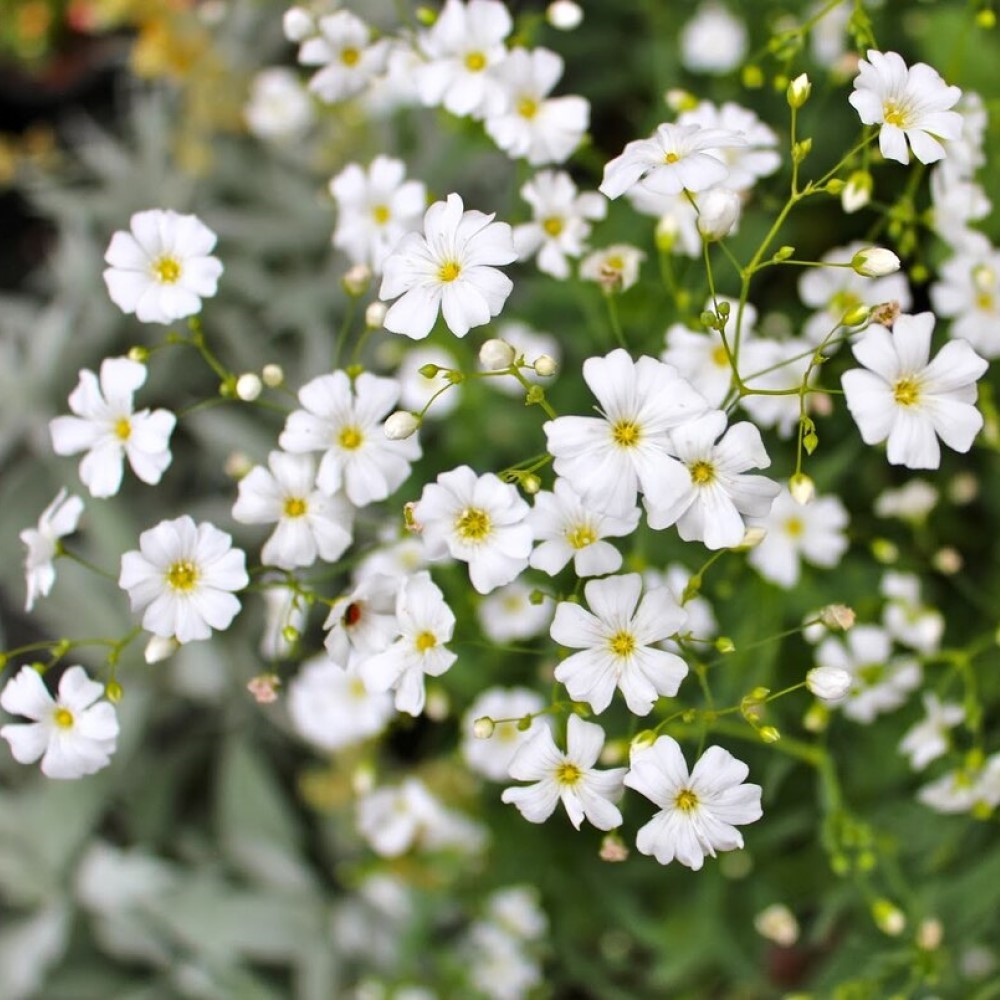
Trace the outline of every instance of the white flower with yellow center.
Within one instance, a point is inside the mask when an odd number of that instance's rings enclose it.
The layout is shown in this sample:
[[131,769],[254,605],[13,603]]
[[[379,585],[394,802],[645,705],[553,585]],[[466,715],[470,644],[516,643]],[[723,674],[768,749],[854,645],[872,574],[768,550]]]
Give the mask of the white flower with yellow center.
[[368,25],[355,15],[347,11],[337,11],[319,19],[317,35],[305,39],[300,46],[298,57],[300,63],[309,66],[321,66],[309,82],[308,89],[326,103],[339,102],[359,94],[367,88],[375,77],[385,69],[390,44],[387,38],[372,42],[372,32]]
[[531,554],[530,565],[555,577],[572,559],[577,577],[600,576],[618,571],[622,564],[622,555],[604,538],[628,536],[637,529],[640,516],[639,507],[634,507],[622,516],[607,515],[587,504],[565,479],[556,479],[552,492],[542,491],[535,495],[533,510],[529,518],[536,539],[540,543]]
[[252,133],[262,140],[288,144],[303,138],[315,119],[313,100],[304,87],[295,71],[285,66],[272,66],[259,71],[251,82],[249,99],[243,110],[243,117]]
[[386,650],[360,661],[359,672],[366,685],[375,692],[395,690],[395,705],[398,710],[417,717],[423,710],[425,701],[424,676],[440,676],[450,668],[458,657],[444,645],[451,639],[454,630],[455,616],[445,601],[441,591],[425,571],[405,579],[397,597],[395,611],[400,635]]
[[865,443],[871,445],[886,441],[888,463],[915,469],[934,469],[940,467],[939,437],[948,447],[965,454],[985,421],[975,405],[977,394],[976,382],[989,366],[966,341],[950,341],[929,361],[931,340],[935,319],[932,313],[899,316],[891,332],[878,324],[869,328],[853,346],[853,354],[865,368],[848,370],[841,378],[847,405]]
[[396,299],[385,316],[384,325],[387,330],[421,340],[430,334],[440,312],[449,330],[459,337],[464,337],[472,327],[484,325],[500,313],[513,287],[511,280],[496,267],[517,260],[510,225],[493,221],[494,216],[475,211],[465,211],[461,197],[453,192],[445,201],[432,204],[424,216],[423,233],[407,233],[386,259],[379,297],[384,301]]
[[606,356],[586,359],[583,366],[584,379],[598,400],[600,417],[565,416],[547,422],[544,426],[556,473],[566,479],[588,504],[615,517],[625,517],[634,505],[638,489],[652,496],[670,496],[688,487],[688,471],[673,457],[669,431],[709,409],[703,398],[673,367],[646,355],[635,362],[624,349],[616,349]]
[[542,594],[530,584],[518,579],[493,591],[477,604],[476,617],[485,637],[498,644],[533,638],[548,630],[554,611],[554,603],[551,597]]
[[303,408],[290,414],[279,438],[280,449],[293,453],[323,452],[316,480],[317,487],[330,496],[342,490],[353,505],[360,507],[385,499],[398,488],[409,475],[411,462],[419,458],[421,451],[416,435],[402,440],[388,440],[382,426],[386,418],[396,407],[400,390],[398,381],[363,372],[352,381],[343,370],[314,378],[300,389],[298,399]]
[[232,512],[235,520],[245,524],[276,524],[276,528],[262,548],[261,562],[287,569],[312,565],[318,558],[333,563],[351,544],[352,508],[341,496],[331,496],[315,488],[316,464],[312,455],[272,451],[269,456],[267,469],[257,465],[239,481],[239,495]]
[[454,558],[468,563],[471,583],[479,593],[485,594],[517,578],[527,566],[532,544],[532,531],[526,519],[530,509],[513,485],[503,482],[492,472],[479,476],[467,465],[438,475],[436,482],[425,486],[420,499],[412,508],[414,522],[422,532],[430,559],[437,559],[450,553]]
[[428,62],[416,69],[413,79],[422,103],[427,106],[442,106],[452,114],[480,118],[499,113],[507,106],[508,96],[505,87],[495,74],[495,69],[508,56],[504,41],[512,30],[513,21],[505,5],[497,0],[471,0],[466,5],[457,0],[447,0],[432,28],[418,35],[417,46]]
[[930,287],[931,302],[937,315],[953,320],[950,330],[951,339],[965,340],[978,352],[988,359],[1000,357],[1000,252],[987,243],[984,247],[970,252],[959,253],[944,262],[939,270],[939,280]]
[[944,159],[947,150],[939,140],[958,140],[962,132],[962,116],[950,109],[959,101],[962,91],[956,86],[948,86],[937,71],[925,63],[918,63],[909,68],[898,53],[868,50],[868,61],[860,60],[859,69],[849,101],[865,125],[880,125],[879,146],[884,157],[906,165],[909,161],[909,146],[917,160],[925,164]]
[[207,522],[197,523],[188,515],[175,519],[164,521],[140,534],[138,551],[127,552],[122,556],[119,586],[128,592],[133,612],[143,612],[142,627],[157,636],[176,639],[180,643],[210,638],[212,630],[227,629],[242,606],[233,592],[248,586],[244,551],[232,547],[231,536]]
[[685,757],[675,739],[661,735],[652,745],[632,751],[630,767],[623,782],[658,805],[661,810],[638,831],[636,845],[641,854],[654,856],[659,863],[666,865],[675,860],[693,870],[701,870],[706,856],[716,857],[716,852],[743,848],[743,838],[737,827],[757,821],[762,815],[761,803],[762,787],[745,782],[750,769],[721,747],[710,746],[689,773]]
[[52,779],[74,779],[97,772],[108,765],[115,750],[119,727],[114,706],[101,699],[105,690],[103,685],[89,679],[83,667],[71,666],[61,676],[56,700],[52,698],[38,672],[31,667],[25,666],[7,682],[0,697],[0,706],[9,713],[27,718],[31,722],[5,725],[0,731],[0,736],[8,742],[15,760],[23,764],[30,764],[41,758],[41,772]]
[[[544,699],[536,692],[526,688],[490,688],[479,695],[464,714],[462,724],[463,735],[461,748],[463,757],[471,769],[492,781],[505,781],[509,776],[509,765],[520,746],[540,729],[550,725],[549,716],[539,715],[547,705]],[[477,729],[476,722],[487,719],[485,731]]]
[[634,286],[638,280],[640,267],[646,256],[645,252],[630,244],[613,244],[588,254],[581,262],[579,268],[579,277],[583,280],[593,281],[599,284],[605,292],[623,292]]
[[68,495],[66,489],[61,489],[53,501],[40,515],[36,527],[22,530],[19,536],[27,548],[25,567],[27,593],[25,611],[30,612],[37,598],[47,596],[53,587],[56,575],[53,563],[59,551],[59,539],[75,531],[84,508],[82,499],[74,495]]
[[508,107],[502,111],[487,118],[485,125],[486,132],[507,155],[515,159],[525,158],[531,166],[564,162],[580,144],[589,126],[590,112],[589,102],[580,96],[572,95],[552,98],[548,96],[563,75],[563,59],[557,54],[541,47],[531,50],[514,49],[495,71],[496,78],[507,88]]
[[217,236],[194,215],[183,215],[173,211],[153,209],[134,214],[130,220],[130,232],[119,231],[114,234],[105,255],[105,261],[111,266],[102,273],[111,299],[126,314],[135,314],[139,321],[167,324],[201,311],[201,300],[214,295],[224,267],[212,254]]
[[513,804],[529,822],[542,823],[552,815],[561,800],[571,822],[578,830],[585,818],[599,830],[610,830],[622,824],[622,816],[615,803],[621,796],[625,768],[595,769],[605,740],[604,730],[597,724],[584,721],[576,715],[570,715],[567,724],[566,752],[559,750],[548,727],[542,727],[518,749],[509,766],[510,776],[520,781],[535,782],[531,785],[506,788],[501,797],[503,802]]
[[176,416],[165,410],[133,412],[133,394],[145,383],[147,372],[145,366],[126,358],[109,358],[102,362],[99,377],[87,369],[80,371],[78,384],[69,397],[69,405],[75,416],[61,416],[50,421],[50,432],[54,451],[61,456],[87,451],[79,466],[80,477],[95,498],[114,496],[120,488],[125,457],[139,479],[148,484],[157,484],[171,461],[170,438],[176,422]]
[[580,650],[558,663],[554,678],[564,684],[573,700],[588,702],[595,713],[601,713],[610,705],[615,688],[620,688],[630,711],[638,715],[647,715],[660,696],[674,696],[688,671],[687,666],[679,656],[655,647],[659,643],[675,634],[686,624],[687,616],[667,586],[649,590],[641,599],[642,579],[639,573],[588,581],[584,591],[589,611],[575,603],[565,602],[558,604],[550,632],[553,639],[564,647]]

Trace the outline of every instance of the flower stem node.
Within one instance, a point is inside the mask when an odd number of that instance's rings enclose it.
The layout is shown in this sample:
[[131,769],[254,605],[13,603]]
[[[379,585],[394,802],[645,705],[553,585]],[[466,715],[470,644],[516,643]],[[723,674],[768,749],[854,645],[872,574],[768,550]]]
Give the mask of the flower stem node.
[[483,369],[489,371],[500,371],[510,368],[516,357],[516,351],[510,344],[500,338],[492,338],[484,342],[479,352],[479,362]]
[[553,377],[559,368],[554,358],[548,355],[541,355],[535,361],[533,367],[536,374],[542,377]]
[[810,503],[814,500],[816,493],[814,481],[807,475],[801,472],[793,475],[789,481],[789,491],[793,499],[800,505],[804,506]]
[[496,726],[494,720],[487,716],[483,716],[476,719],[473,724],[473,736],[477,739],[483,740],[491,738],[495,731]]
[[540,386],[534,385],[525,393],[525,405],[541,405],[545,400],[545,390]]
[[811,151],[812,147],[812,138],[806,138],[795,143],[792,149],[792,158],[794,163],[798,164],[803,162],[807,157]]
[[385,437],[390,440],[404,440],[412,436],[419,429],[421,421],[416,415],[408,411],[400,410],[390,414],[383,426]]
[[903,932],[906,926],[906,918],[904,913],[888,899],[880,898],[874,901],[871,908],[872,917],[877,927],[886,935],[892,937],[897,937]]
[[899,270],[901,265],[900,259],[896,254],[884,247],[873,246],[857,252],[851,260],[851,266],[855,272],[865,277],[877,278],[891,274]]
[[797,110],[803,106],[809,99],[811,92],[811,83],[807,74],[803,73],[790,82],[786,91],[786,98],[788,103],[791,108]]

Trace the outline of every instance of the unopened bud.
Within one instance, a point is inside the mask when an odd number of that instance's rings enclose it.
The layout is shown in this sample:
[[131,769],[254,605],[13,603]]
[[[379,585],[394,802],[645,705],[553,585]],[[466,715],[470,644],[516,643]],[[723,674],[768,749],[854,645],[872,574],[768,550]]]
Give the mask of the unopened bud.
[[355,298],[363,295],[368,288],[372,278],[372,269],[365,264],[357,264],[349,268],[342,278],[342,286],[348,295]]
[[390,440],[404,440],[412,436],[420,426],[420,419],[411,412],[402,410],[393,412],[385,421],[383,427],[385,437]]
[[654,233],[655,244],[658,250],[665,253],[670,252],[676,243],[680,229],[679,223],[675,215],[669,212],[661,216],[657,222]]
[[557,361],[548,355],[540,355],[534,362],[533,367],[536,374],[542,377],[551,377],[555,375],[558,369]]
[[857,305],[845,314],[842,320],[843,325],[848,326],[855,326],[860,325],[868,320],[871,310],[866,305]]
[[602,840],[599,853],[599,857],[604,861],[613,863],[624,862],[629,856],[629,849],[618,834],[611,832],[606,834]]
[[775,262],[782,262],[791,258],[795,254],[795,249],[793,246],[785,245],[781,247],[773,254],[772,259]]
[[960,572],[963,566],[963,560],[961,554],[954,548],[950,546],[945,546],[936,551],[932,558],[932,565],[939,572],[947,576],[954,575]]
[[698,207],[697,228],[704,239],[709,242],[721,240],[733,230],[738,221],[742,205],[740,197],[736,192],[722,187],[713,187],[698,199]]
[[292,625],[286,625],[281,631],[282,639],[288,644],[293,645],[298,642],[300,635],[299,629]]
[[845,213],[852,214],[858,211],[869,203],[873,190],[873,180],[871,174],[866,171],[856,171],[850,175],[841,193],[841,204]]
[[542,483],[540,477],[532,473],[523,476],[520,481],[521,489],[529,495],[535,495],[540,491]]
[[484,342],[479,352],[479,363],[486,371],[499,371],[509,368],[514,362],[516,355],[515,349],[507,342],[498,338],[493,338]]
[[844,700],[850,692],[853,682],[852,674],[841,668],[826,666],[818,666],[808,672],[806,678],[806,684],[809,691],[818,698],[829,704],[835,704]]
[[851,266],[857,274],[867,277],[881,277],[899,271],[901,264],[899,257],[894,253],[886,248],[875,246],[858,251],[851,260]]
[[583,9],[572,0],[553,0],[546,9],[546,19],[550,25],[558,30],[569,31],[578,27],[582,22],[584,16]]
[[429,363],[422,366],[418,369],[418,373],[425,379],[432,379],[436,377],[439,372],[446,371],[437,365],[432,363]]
[[815,485],[811,477],[803,473],[796,473],[789,480],[789,491],[794,501],[801,505],[806,505],[812,502],[815,497],[816,493]]
[[778,742],[781,738],[781,733],[775,726],[765,726],[758,729],[758,734],[763,742],[770,744]]
[[884,898],[880,898],[873,903],[871,909],[872,916],[878,928],[885,934],[892,937],[899,936],[906,927],[906,918],[902,911],[890,901]]
[[296,43],[300,42],[317,31],[312,17],[306,9],[300,6],[293,6],[285,12],[282,23],[284,34],[289,41]]
[[144,649],[144,657],[147,664],[152,664],[163,661],[172,655],[179,647],[179,643],[173,637],[168,637],[152,636]]
[[884,565],[888,565],[896,562],[899,557],[899,548],[891,541],[884,538],[875,538],[871,544],[871,551],[876,560]]
[[263,388],[263,384],[261,378],[255,373],[249,372],[241,375],[236,379],[235,392],[237,397],[242,401],[247,402],[251,402],[259,398]]
[[717,651],[722,654],[729,654],[734,652],[736,648],[735,644],[731,638],[723,636],[716,639],[714,644]]
[[800,931],[799,925],[794,915],[788,907],[783,904],[773,904],[758,913],[754,919],[754,927],[760,935],[784,948],[788,948],[795,944],[798,939]]
[[642,751],[650,747],[655,743],[657,736],[655,732],[651,730],[643,730],[636,734],[632,739],[630,743],[630,753],[634,754]]
[[792,148],[792,158],[795,163],[802,163],[812,150],[812,138],[807,138],[796,142]]
[[476,739],[488,739],[492,737],[495,731],[495,723],[493,719],[487,716],[477,718],[474,722],[472,731],[473,735]]
[[690,92],[680,88],[671,88],[666,91],[664,95],[664,101],[671,110],[678,114],[687,111],[692,110],[697,107],[698,101],[697,97]]
[[786,98],[790,107],[794,109],[799,109],[806,103],[809,98],[811,91],[811,83],[807,75],[803,73],[790,82],[786,91]]
[[518,731],[525,732],[529,730],[534,720],[533,715],[528,714],[518,719],[517,726]]
[[367,328],[373,330],[380,329],[383,325],[388,309],[385,303],[379,302],[372,302],[366,307],[365,314],[365,323]]
[[802,723],[804,728],[809,732],[814,733],[821,733],[825,731],[829,723],[830,712],[823,702],[817,701],[812,704],[803,717]]
[[116,681],[109,681],[105,687],[105,697],[113,704],[117,704],[121,702],[124,696],[124,691],[122,685]]
[[285,380],[285,374],[281,365],[276,363],[269,363],[264,366],[262,370],[261,375],[264,384],[271,388],[276,388],[282,385]]
[[943,939],[944,928],[940,920],[933,917],[923,919],[917,929],[916,940],[918,947],[926,951],[936,951],[940,946]]
[[135,362],[145,364],[149,356],[149,350],[142,346],[134,346],[128,350],[127,355],[128,359]]
[[820,614],[820,620],[827,628],[833,631],[847,631],[855,625],[856,615],[852,608],[842,604],[832,604],[823,608]]
[[234,451],[229,454],[226,459],[223,468],[226,475],[230,478],[236,480],[243,478],[253,467],[252,460],[243,451]]
[[426,698],[425,711],[426,717],[435,722],[440,722],[448,718],[450,710],[450,701],[446,692],[441,687],[435,687],[428,691]]
[[760,526],[752,526],[747,528],[739,545],[734,547],[732,551],[744,551],[752,549],[756,547],[763,541],[767,534],[766,529]]

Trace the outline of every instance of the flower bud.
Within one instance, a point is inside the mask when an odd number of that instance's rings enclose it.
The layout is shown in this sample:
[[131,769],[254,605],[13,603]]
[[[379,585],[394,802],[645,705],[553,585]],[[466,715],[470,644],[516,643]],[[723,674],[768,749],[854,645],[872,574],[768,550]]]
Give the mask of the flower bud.
[[786,98],[790,107],[794,109],[799,109],[806,103],[809,98],[811,91],[811,83],[807,75],[803,73],[790,82],[786,91]]
[[628,859],[630,851],[620,836],[613,832],[606,834],[602,840],[599,853],[599,857],[604,861],[613,863],[622,862]]
[[874,921],[880,930],[885,934],[892,937],[899,936],[906,927],[906,918],[902,911],[890,901],[884,898],[879,898],[872,905],[871,910]]
[[300,6],[293,6],[284,13],[282,24],[284,33],[286,38],[293,43],[301,42],[309,36],[316,33],[316,28],[312,17],[306,9]]
[[933,916],[922,920],[917,930],[916,939],[918,947],[925,951],[936,951],[942,943],[944,930],[941,921]]
[[714,644],[717,651],[722,654],[729,654],[735,652],[736,646],[732,639],[725,636],[723,636],[716,639]]
[[963,564],[963,560],[961,555],[954,547],[946,546],[937,550],[932,557],[932,564],[935,569],[942,574],[948,576],[954,575],[961,571]]
[[846,184],[841,193],[841,204],[845,213],[852,214],[858,211],[869,203],[873,189],[873,180],[871,174],[866,171],[856,171],[850,175]]
[[412,412],[400,410],[391,414],[385,421],[383,427],[385,437],[390,440],[404,440],[412,436],[420,426],[420,420]]
[[736,192],[725,188],[712,188],[700,198],[698,205],[699,212],[697,220],[697,227],[703,238],[710,242],[723,239],[733,230],[738,221],[742,204],[740,197]]
[[813,480],[807,475],[803,473],[797,473],[792,476],[789,481],[789,491],[793,499],[797,503],[804,506],[810,503],[815,497],[816,492]]
[[347,294],[353,297],[360,297],[368,288],[372,278],[371,268],[364,264],[358,264],[353,266],[343,275],[342,282],[343,287]]
[[237,378],[235,388],[236,396],[242,401],[247,402],[251,402],[259,398],[262,391],[263,385],[261,378],[255,373],[249,372],[241,375]]
[[664,101],[671,110],[678,114],[683,112],[692,110],[697,107],[698,101],[697,97],[689,91],[679,88],[671,88],[666,91],[664,95]]
[[555,375],[558,369],[557,362],[550,355],[541,355],[534,362],[533,367],[536,374],[542,377],[551,377]]
[[264,384],[271,388],[276,388],[282,385],[285,379],[285,375],[282,366],[276,363],[269,363],[264,366],[262,370],[261,375]]
[[758,526],[752,526],[747,528],[739,545],[734,547],[732,551],[746,551],[757,547],[764,539],[767,533],[765,528]]
[[643,730],[636,734],[632,739],[630,745],[630,753],[634,754],[642,751],[652,746],[655,742],[657,737],[655,732],[651,730]]
[[846,631],[853,627],[856,618],[854,610],[844,604],[832,604],[823,608],[820,614],[821,623],[833,631]]
[[105,697],[113,704],[119,704],[122,700],[124,696],[124,691],[122,686],[116,679],[108,682],[105,688]]
[[127,353],[128,360],[144,364],[147,362],[149,355],[149,350],[143,346],[133,346]]
[[813,695],[830,704],[835,704],[844,700],[850,691],[853,681],[851,674],[842,668],[823,666],[812,668],[807,674],[806,679],[807,688]]
[[676,243],[680,227],[677,219],[674,214],[667,212],[660,217],[657,222],[654,236],[657,249],[661,252],[667,253],[671,251]]
[[154,664],[170,657],[179,647],[179,643],[171,637],[152,636],[144,649],[144,657],[147,664]]
[[493,736],[495,729],[495,723],[493,719],[487,716],[483,716],[474,720],[472,732],[475,739],[488,739]]
[[437,722],[447,719],[450,711],[451,704],[446,692],[441,687],[434,687],[427,692],[425,708],[425,713],[428,719]]
[[851,267],[859,274],[866,277],[881,277],[899,271],[901,263],[899,257],[894,253],[886,248],[874,246],[857,252],[851,260]]
[[521,487],[526,494],[530,495],[535,495],[540,491],[542,484],[540,477],[532,473],[523,476],[520,483]]
[[582,22],[584,16],[583,9],[572,0],[555,0],[546,8],[546,19],[551,26],[562,31],[569,31],[578,27]]
[[224,465],[224,471],[227,476],[235,480],[243,478],[253,467],[253,462],[245,452],[239,451],[234,451],[227,456]]
[[754,927],[761,936],[784,948],[788,948],[795,944],[798,939],[800,931],[799,925],[794,915],[788,907],[783,904],[772,904],[757,914],[754,919]]
[[855,326],[863,324],[869,318],[870,312],[869,307],[862,305],[858,305],[845,314],[842,321],[844,326]]
[[765,726],[758,729],[758,734],[763,742],[770,744],[778,742],[781,738],[781,733],[775,726]]
[[509,368],[514,362],[516,355],[515,349],[508,343],[502,339],[494,338],[484,342],[479,352],[479,363],[486,371],[499,371]]
[[367,307],[365,311],[365,323],[367,328],[372,330],[382,328],[388,309],[387,305],[382,302],[372,302]]

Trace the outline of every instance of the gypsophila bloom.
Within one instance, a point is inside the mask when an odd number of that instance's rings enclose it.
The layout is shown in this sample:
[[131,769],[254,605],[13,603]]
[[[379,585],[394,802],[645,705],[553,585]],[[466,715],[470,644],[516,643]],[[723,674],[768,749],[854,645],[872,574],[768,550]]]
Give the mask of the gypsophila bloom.
[[59,551],[59,539],[75,532],[84,508],[83,500],[77,496],[68,494],[67,489],[61,489],[54,499],[45,509],[39,517],[36,527],[22,530],[18,536],[27,549],[25,560],[26,595],[25,612],[31,612],[38,597],[48,596],[56,580],[54,561]]
[[249,585],[244,552],[232,547],[231,536],[206,522],[196,524],[189,515],[172,520],[165,520],[140,535],[138,551],[129,551],[122,556],[119,586],[128,592],[133,612],[143,611],[142,627],[160,637],[174,637],[180,643],[210,638],[212,630],[227,629],[242,606],[233,592]]
[[126,314],[134,314],[140,322],[169,323],[198,313],[201,309],[201,300],[214,295],[224,267],[211,253],[218,237],[194,215],[183,215],[173,211],[155,209],[136,213],[130,219],[130,232],[118,231],[113,236],[103,259],[111,266],[102,273],[111,299]]
[[667,587],[649,590],[641,599],[642,579],[639,573],[588,581],[584,591],[589,610],[570,602],[559,602],[550,630],[551,637],[562,646],[580,650],[558,663],[554,678],[563,683],[573,700],[586,701],[597,714],[609,706],[616,687],[620,688],[630,711],[638,715],[648,715],[659,696],[674,696],[687,673],[687,665],[675,654],[656,648],[656,644],[677,633],[686,624],[687,616]]
[[625,767],[602,770],[594,769],[605,741],[605,732],[599,725],[587,722],[572,714],[567,721],[567,751],[558,750],[549,728],[542,727],[520,747],[510,764],[509,773],[515,780],[535,782],[531,785],[506,788],[501,797],[503,802],[514,804],[528,822],[541,823],[550,817],[561,800],[574,827],[578,830],[585,818],[598,829],[609,830],[621,825],[622,815],[614,803],[621,795]]
[[888,463],[916,469],[937,468],[940,463],[939,438],[956,451],[967,452],[984,421],[976,406],[976,382],[989,366],[965,341],[951,341],[929,362],[934,316],[929,312],[911,316],[899,316],[891,332],[880,326],[871,326],[851,348],[864,368],[850,370],[841,377],[847,405],[866,445],[887,441]]
[[[490,688],[479,695],[468,708],[462,722],[463,737],[461,747],[463,757],[470,768],[479,774],[493,781],[505,781],[509,776],[508,766],[519,748],[541,728],[550,726],[549,716],[538,715],[547,705],[538,693],[526,688]],[[488,738],[479,738],[475,733],[475,723],[482,718],[488,718],[494,723]],[[518,725],[525,717],[530,717],[523,729]]]
[[520,579],[495,589],[479,603],[476,609],[476,617],[484,635],[493,642],[501,643],[533,638],[547,630],[554,612],[554,602],[547,594],[540,601],[532,602],[534,588]]
[[646,253],[631,244],[612,244],[585,257],[581,262],[579,268],[579,277],[584,280],[596,281],[607,292],[623,292],[635,285],[638,279],[640,266],[646,257]]
[[918,479],[911,479],[900,488],[884,490],[875,500],[874,509],[876,515],[883,518],[893,517],[916,522],[923,522],[937,504],[940,495],[937,489],[926,480]]
[[421,528],[430,559],[437,559],[449,552],[455,558],[468,563],[470,579],[478,593],[485,594],[514,579],[527,567],[532,543],[532,531],[526,520],[529,508],[514,486],[503,482],[491,472],[479,477],[468,465],[438,475],[436,482],[425,486],[420,499],[413,507],[413,520]]
[[907,756],[912,770],[922,770],[934,760],[944,755],[950,747],[949,730],[965,721],[966,713],[964,707],[958,703],[946,702],[942,703],[935,694],[926,691],[923,696],[923,702],[926,715],[924,719],[909,729],[899,744],[899,751]]
[[405,179],[406,167],[403,161],[384,156],[377,156],[366,169],[355,163],[349,164],[330,181],[330,191],[337,204],[338,218],[332,244],[344,252],[354,264],[367,264],[376,275],[381,273],[385,259],[406,233],[418,229],[426,207],[426,190],[423,182]]
[[748,43],[748,33],[745,23],[734,15],[722,4],[710,0],[700,6],[692,19],[685,24],[680,34],[681,61],[685,68],[693,72],[720,75],[728,73],[738,67],[746,55]]
[[347,11],[337,11],[318,19],[318,35],[304,39],[298,55],[300,64],[321,67],[310,80],[307,88],[326,103],[335,103],[357,95],[366,89],[374,78],[384,70],[389,50],[389,40],[372,41],[372,32],[368,25],[354,14]]
[[476,921],[469,929],[463,944],[463,959],[469,971],[469,981],[477,996],[490,1000],[522,1000],[544,982],[543,970],[537,958],[527,953],[523,942],[502,928],[491,923]]
[[908,142],[916,159],[925,164],[945,158],[946,152],[939,139],[954,140],[960,137],[962,126],[961,114],[950,110],[962,96],[959,87],[946,85],[938,72],[923,62],[908,68],[899,53],[868,50],[868,61],[861,60],[853,92],[848,99],[865,125],[880,124],[879,146],[884,157],[905,164],[909,162]]
[[432,204],[424,216],[423,233],[407,233],[386,259],[379,297],[385,301],[397,298],[386,314],[384,325],[387,330],[421,340],[430,333],[440,312],[450,331],[463,338],[470,328],[483,325],[499,314],[513,287],[512,281],[494,266],[512,263],[517,257],[509,224],[493,222],[494,216],[475,211],[465,211],[461,197],[453,192],[445,201]]
[[324,452],[316,478],[316,487],[331,496],[342,489],[351,503],[359,507],[384,499],[396,490],[409,475],[411,462],[421,457],[421,449],[416,436],[394,441],[387,439],[382,428],[385,418],[396,406],[400,390],[398,382],[363,372],[353,380],[342,370],[310,380],[299,390],[298,398],[303,409],[291,413],[279,438],[279,445],[283,450],[297,454],[318,451]]
[[109,764],[116,747],[119,727],[114,706],[103,700],[104,686],[89,679],[83,666],[71,666],[61,675],[57,698],[53,699],[38,672],[31,667],[25,666],[6,683],[0,698],[0,706],[9,713],[30,719],[30,723],[8,724],[0,728],[0,736],[8,742],[15,760],[23,764],[33,763],[41,758],[41,773],[52,779],[74,779],[97,772]]
[[735,827],[757,821],[762,816],[760,785],[744,783],[750,769],[721,747],[711,746],[705,751],[689,774],[686,762],[677,742],[669,736],[659,736],[651,746],[633,750],[625,784],[638,791],[660,807],[660,811],[638,831],[636,845],[641,853],[654,856],[659,863],[668,864],[675,860],[695,871],[702,868],[705,856],[715,857],[717,852],[743,848],[743,837]]
[[387,648],[399,632],[396,610],[397,596],[405,578],[374,573],[361,579],[351,592],[338,598],[332,604],[323,628],[328,630],[325,642],[326,649],[333,660],[342,666],[356,663]]
[[61,456],[87,451],[79,466],[80,477],[94,497],[102,498],[114,495],[120,488],[125,457],[138,478],[147,484],[156,485],[171,462],[170,437],[176,423],[176,417],[166,409],[133,411],[133,394],[145,383],[147,371],[145,366],[126,357],[104,359],[98,376],[86,369],[80,371],[78,384],[69,397],[69,405],[75,416],[63,416],[53,419],[49,426],[54,451]]
[[990,812],[1000,804],[1000,754],[993,754],[978,768],[964,768],[949,772],[919,790],[917,800],[940,813],[949,814],[977,811]]
[[791,948],[799,938],[800,930],[799,924],[791,910],[783,904],[772,904],[757,914],[754,919],[754,926],[758,933],[765,938],[784,948]]
[[261,562],[286,569],[312,565],[318,557],[326,562],[335,562],[351,543],[352,509],[342,496],[330,496],[316,488],[316,464],[312,455],[271,451],[266,469],[258,465],[239,481],[239,495],[232,512],[234,519],[245,524],[276,524],[275,530],[265,543],[261,552]]
[[[759,428],[774,428],[779,437],[787,438],[798,429],[801,416],[800,395],[787,390],[799,390],[809,368],[814,346],[798,338],[781,341],[761,337],[747,344],[745,349],[741,348],[739,365],[742,379],[748,388],[766,391],[756,395],[752,393],[743,397],[740,404]],[[815,367],[808,381],[815,381],[816,373]],[[767,394],[774,390],[782,390],[782,394]],[[812,397],[806,396],[807,410]]]
[[302,137],[308,130],[314,119],[312,100],[294,71],[286,67],[267,67],[255,75],[251,83],[250,98],[243,111],[244,118],[250,131],[259,138],[275,142],[288,142]]
[[883,610],[883,625],[896,641],[928,656],[939,649],[945,626],[944,616],[938,611],[924,604],[921,599],[919,578],[915,575],[889,571],[884,575],[880,589],[887,602]]
[[1000,253],[988,243],[983,247],[956,254],[941,265],[939,279],[930,288],[931,301],[936,313],[942,317],[952,319],[950,334],[952,339],[966,340],[982,355],[991,359],[1000,356]]

